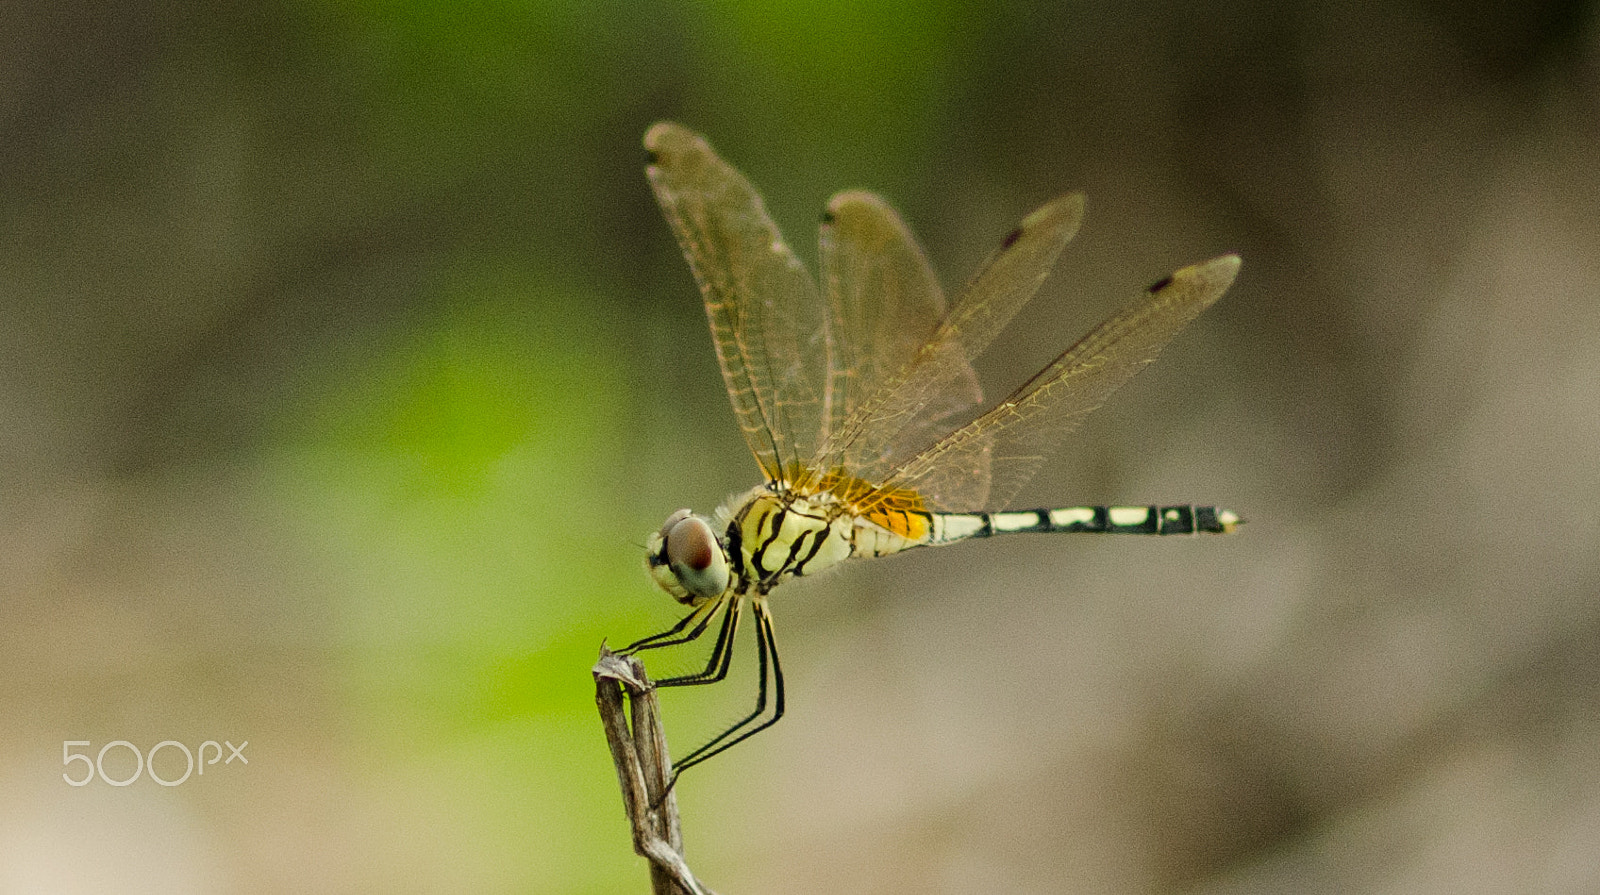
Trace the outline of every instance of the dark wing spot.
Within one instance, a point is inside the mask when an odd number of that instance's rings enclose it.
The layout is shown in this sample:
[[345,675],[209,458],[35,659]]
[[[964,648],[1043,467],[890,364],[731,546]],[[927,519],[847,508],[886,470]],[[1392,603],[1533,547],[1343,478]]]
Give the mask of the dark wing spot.
[[1009,249],[1020,239],[1023,234],[1022,228],[1018,227],[1010,232],[1003,240],[1001,246],[1001,250]]
[[659,153],[654,150],[647,150],[646,154],[647,158],[647,164],[652,165],[656,165],[660,163],[660,158]]
[[824,225],[830,225],[834,224],[836,220],[836,216],[832,209],[826,209],[821,217],[821,220]]
[[1169,275],[1149,286],[1149,293],[1157,293],[1169,287],[1174,281],[1173,276]]

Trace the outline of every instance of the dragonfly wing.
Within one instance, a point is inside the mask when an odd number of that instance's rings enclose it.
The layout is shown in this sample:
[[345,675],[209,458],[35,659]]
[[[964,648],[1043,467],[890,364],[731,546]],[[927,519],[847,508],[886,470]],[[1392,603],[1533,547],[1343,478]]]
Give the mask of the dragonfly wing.
[[[935,435],[947,430],[953,418],[982,400],[970,362],[986,348],[1026,302],[1031,299],[1068,241],[1075,235],[1083,217],[1083,195],[1071,194],[1056,198],[1026,217],[981,267],[964,294],[903,367],[881,385],[834,428],[826,455],[864,480],[881,482],[909,457],[929,446]],[[966,473],[969,488],[982,490],[988,483],[987,467],[976,455]]]
[[779,479],[813,455],[823,433],[822,407],[832,346],[824,308],[811,277],[779,233],[753,186],[736,170],[719,158],[703,138],[680,125],[664,122],[651,127],[644,141],[651,158],[646,174],[702,291],[715,347],[737,420],[748,444],[769,479]]
[[[887,495],[913,489],[933,508],[952,512],[1003,508],[1063,437],[1131,377],[1145,367],[1180,330],[1228,289],[1241,265],[1238,256],[1227,255],[1179,270],[1145,292],[1139,299],[1103,323],[995,407],[910,460],[884,480],[877,491]],[[988,478],[979,484],[970,478],[975,469]]]
[[[822,277],[835,343],[826,411],[832,422],[829,431],[838,431],[875,395],[902,377],[921,347],[929,343],[946,317],[946,299],[925,254],[899,215],[880,197],[862,190],[839,193],[830,201],[821,231],[820,250]],[[948,385],[939,396],[941,406],[924,408],[920,413],[879,420],[880,426],[903,425],[926,429],[981,402],[982,394],[971,364],[959,361],[946,374]],[[856,460],[831,443],[813,465],[817,470],[828,470]]]

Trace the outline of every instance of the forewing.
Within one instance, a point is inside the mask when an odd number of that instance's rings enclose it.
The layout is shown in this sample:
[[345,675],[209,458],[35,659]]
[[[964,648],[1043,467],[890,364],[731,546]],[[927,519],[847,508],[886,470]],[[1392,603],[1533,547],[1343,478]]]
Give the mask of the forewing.
[[[830,465],[841,466],[866,481],[880,482],[946,430],[954,418],[982,399],[970,362],[985,349],[1035,292],[1080,224],[1084,208],[1081,193],[1059,197],[1027,216],[980,268],[964,294],[903,367],[878,386],[835,427],[824,453]],[[989,468],[974,455],[967,471],[970,488],[986,488]]]
[[644,141],[651,158],[646,174],[700,286],[718,358],[737,420],[748,444],[769,479],[777,479],[812,457],[823,434],[822,410],[831,341],[824,310],[811,277],[782,238],[755,189],[740,173],[719,158],[702,137],[679,125],[663,121],[649,129]]
[[[919,350],[931,340],[947,315],[944,294],[925,254],[902,219],[880,196],[858,190],[837,194],[830,202],[821,230],[819,254],[834,346],[827,401],[830,431],[837,431],[872,397],[903,376]],[[907,425],[930,426],[981,401],[981,390],[970,364],[961,363],[948,372],[949,387],[942,392],[940,408],[926,408],[918,418],[905,420]],[[819,457],[813,467],[825,471],[844,463],[843,454]]]
[[906,488],[919,493],[930,508],[948,511],[1002,509],[1062,438],[1131,377],[1151,362],[1174,335],[1227,290],[1241,265],[1237,256],[1228,255],[1179,270],[1144,293],[1141,297],[1086,336],[994,408],[926,450],[892,473],[876,490],[888,496]]

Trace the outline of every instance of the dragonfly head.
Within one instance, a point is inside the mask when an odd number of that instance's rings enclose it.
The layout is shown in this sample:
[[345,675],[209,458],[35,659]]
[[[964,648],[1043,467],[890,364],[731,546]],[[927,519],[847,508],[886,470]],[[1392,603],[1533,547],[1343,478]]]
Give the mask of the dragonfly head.
[[647,563],[652,579],[682,604],[695,606],[722,595],[729,587],[730,573],[726,551],[716,536],[710,521],[685,509],[680,509],[669,516],[659,531],[652,534],[647,541]]

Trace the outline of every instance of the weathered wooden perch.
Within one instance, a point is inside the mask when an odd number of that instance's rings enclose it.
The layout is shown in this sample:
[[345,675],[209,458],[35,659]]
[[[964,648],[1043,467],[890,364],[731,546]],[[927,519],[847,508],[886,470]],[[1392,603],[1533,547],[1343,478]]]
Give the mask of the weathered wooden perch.
[[649,860],[654,895],[716,895],[695,879],[683,858],[681,830],[675,796],[666,786],[671,777],[671,765],[654,690],[638,657],[616,655],[602,645],[600,659],[592,670],[596,685],[596,701],[615,766],[631,827],[635,852]]

